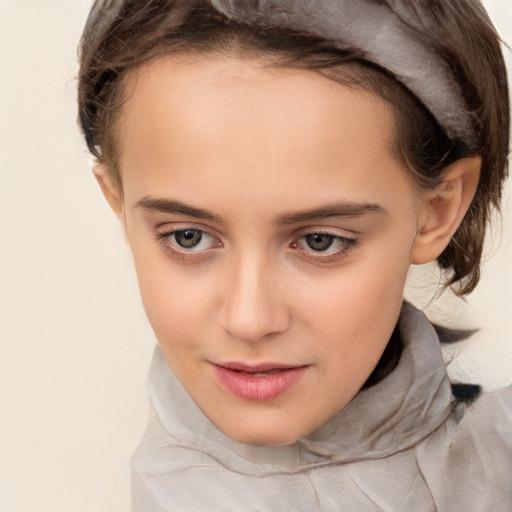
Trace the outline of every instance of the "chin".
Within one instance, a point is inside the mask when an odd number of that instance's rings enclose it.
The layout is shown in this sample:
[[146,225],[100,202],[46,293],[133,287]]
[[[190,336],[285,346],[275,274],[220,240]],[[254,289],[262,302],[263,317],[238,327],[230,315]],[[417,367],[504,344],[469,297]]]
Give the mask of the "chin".
[[234,435],[230,435],[231,438],[239,443],[248,445],[259,446],[278,446],[291,444],[298,440],[301,437],[286,435],[281,434],[283,433],[269,433],[253,432],[249,433],[243,432],[238,432]]
[[254,423],[249,425],[231,425],[227,428],[218,427],[226,435],[235,441],[242,444],[258,446],[286,445],[291,444],[310,432],[303,432],[288,425],[275,425],[256,424]]

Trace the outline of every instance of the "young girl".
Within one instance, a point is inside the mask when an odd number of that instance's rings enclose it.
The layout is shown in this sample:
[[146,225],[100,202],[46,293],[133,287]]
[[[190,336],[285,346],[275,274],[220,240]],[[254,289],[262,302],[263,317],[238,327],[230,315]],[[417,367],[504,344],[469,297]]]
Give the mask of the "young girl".
[[146,2],[96,0],[82,38],[79,92],[80,120],[89,148],[98,160],[94,173],[109,203],[123,223],[132,250],[144,305],[158,341],[150,373],[151,414],[147,431],[133,459],[132,490],[134,511],[433,511],[512,511],[512,388],[476,397],[473,388],[450,386],[438,344],[454,334],[432,326],[424,315],[402,299],[409,265],[437,261],[459,296],[476,287],[486,224],[499,202],[507,165],[509,112],[505,71],[498,36],[477,0],[357,0],[154,0]]

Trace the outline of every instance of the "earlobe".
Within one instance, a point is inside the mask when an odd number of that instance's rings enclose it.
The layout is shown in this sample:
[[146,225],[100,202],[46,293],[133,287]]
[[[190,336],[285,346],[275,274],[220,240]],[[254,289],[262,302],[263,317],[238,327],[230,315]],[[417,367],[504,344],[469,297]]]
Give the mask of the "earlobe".
[[114,183],[105,165],[103,164],[96,164],[93,168],[93,173],[101,189],[106,200],[114,212],[122,222],[123,211],[122,204],[122,194],[121,187],[117,184]]
[[460,159],[447,167],[443,176],[443,182],[432,191],[427,193],[420,212],[417,235],[412,249],[411,264],[422,264],[435,260],[444,250],[457,230],[469,208],[478,186],[481,167],[481,156],[473,156]]

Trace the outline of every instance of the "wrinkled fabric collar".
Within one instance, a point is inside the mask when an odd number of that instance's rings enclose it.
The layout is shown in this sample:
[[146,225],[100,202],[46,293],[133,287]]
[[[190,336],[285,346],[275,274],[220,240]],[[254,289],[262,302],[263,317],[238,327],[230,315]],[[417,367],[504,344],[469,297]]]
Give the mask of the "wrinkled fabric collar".
[[294,473],[316,467],[385,457],[410,448],[437,429],[446,419],[452,410],[450,385],[444,365],[437,335],[425,315],[404,301],[398,324],[403,350],[399,363],[391,373],[376,385],[359,392],[346,407],[327,423],[311,434],[289,445],[275,446],[254,446],[238,443],[225,435],[208,420],[188,395],[172,372],[157,346],[149,373],[149,393],[151,407],[171,442],[206,453],[232,471],[259,476],[280,473]]

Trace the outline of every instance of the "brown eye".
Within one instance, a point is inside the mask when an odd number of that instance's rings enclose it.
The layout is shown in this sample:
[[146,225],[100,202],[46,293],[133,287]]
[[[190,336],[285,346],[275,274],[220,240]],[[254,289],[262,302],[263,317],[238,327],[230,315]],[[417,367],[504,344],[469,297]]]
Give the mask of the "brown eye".
[[185,227],[182,229],[177,229],[165,231],[156,234],[155,238],[164,249],[173,253],[187,254],[188,253],[203,253],[212,249],[222,247],[222,243],[214,236],[203,230],[192,227]]
[[203,232],[198,230],[192,229],[187,229],[182,231],[177,231],[174,233],[174,237],[178,245],[184,248],[188,249],[193,248],[199,245],[203,237]]
[[319,231],[304,234],[291,244],[291,248],[296,248],[304,257],[320,261],[330,261],[334,258],[341,258],[345,256],[360,243],[357,239],[338,235],[333,233]]
[[316,233],[310,234],[305,236],[305,240],[308,246],[315,251],[325,251],[331,247],[333,243],[335,237],[331,235],[322,233]]

